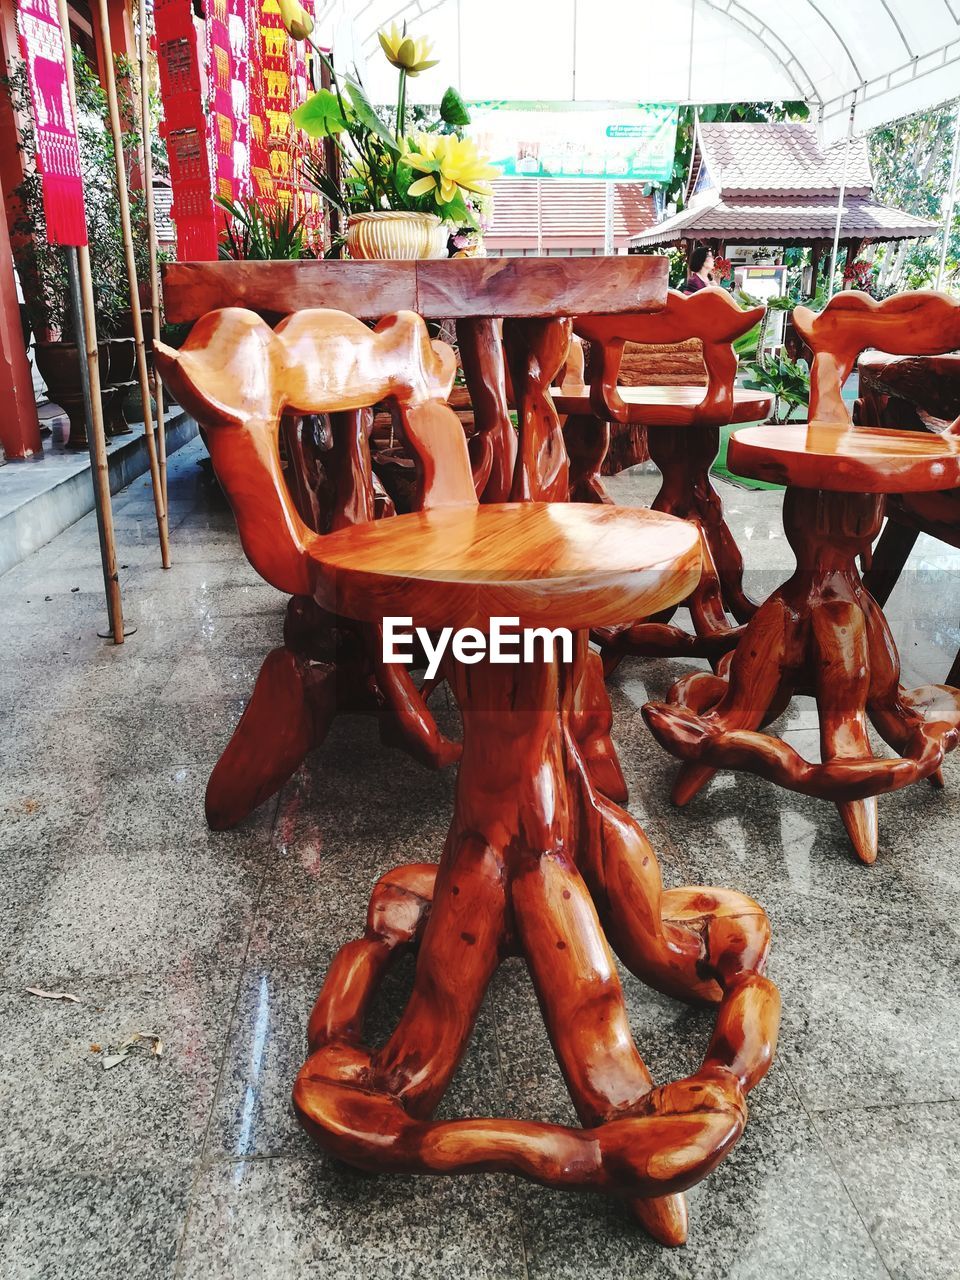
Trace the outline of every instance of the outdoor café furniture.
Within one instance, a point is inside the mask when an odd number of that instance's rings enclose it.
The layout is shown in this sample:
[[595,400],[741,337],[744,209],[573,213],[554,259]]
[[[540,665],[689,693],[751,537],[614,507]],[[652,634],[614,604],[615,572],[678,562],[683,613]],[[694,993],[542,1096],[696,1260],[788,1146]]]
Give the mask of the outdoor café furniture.
[[[477,429],[469,444],[475,490],[483,501],[566,499],[568,469],[559,419],[549,397],[550,382],[565,357],[570,331],[568,315],[662,309],[668,292],[665,259],[635,256],[615,259],[492,259],[384,262],[279,261],[170,263],[163,270],[165,315],[170,322],[194,322],[212,309],[241,305],[275,321],[283,314],[322,304],[370,321],[406,308],[433,320],[454,319]],[[216,830],[233,826],[282,787],[312,749],[323,741],[336,714],[357,711],[378,716],[384,741],[403,748],[427,766],[442,767],[457,759],[461,747],[440,732],[423,693],[404,667],[386,667],[379,659],[381,641],[374,624],[338,618],[299,592],[288,603],[283,644],[267,655],[244,713],[210,778],[205,801],[208,821]],[[296,415],[287,415],[283,427],[288,480],[305,522],[320,533],[370,520],[383,510],[371,469],[368,411],[351,408],[330,416],[328,449],[317,451]],[[595,781],[612,798],[625,800],[627,791],[614,753],[604,754],[602,734],[590,762]],[[609,722],[608,700],[599,675],[591,679],[593,715]],[[519,429],[512,424],[508,402],[509,362]]]
[[[861,425],[943,433],[960,417],[960,352],[937,356],[893,356],[874,354],[863,356],[858,365],[859,395],[854,407],[854,421]],[[895,495],[888,496],[885,527],[873,551],[864,582],[878,604],[884,607],[921,532],[960,548],[960,490],[942,492]],[[960,686],[960,649],[945,680],[948,685]]]
[[[494,617],[517,617],[521,626],[572,629],[571,653],[541,652],[516,665],[447,660],[444,671],[461,707],[465,734],[453,819],[439,862],[404,865],[385,875],[373,889],[364,935],[336,954],[309,1023],[309,1056],[295,1081],[294,1106],[307,1131],[332,1155],[372,1172],[446,1173],[504,1170],[561,1188],[603,1191],[627,1199],[652,1235],[674,1245],[686,1237],[685,1189],[713,1170],[744,1130],[747,1094],[770,1066],[779,1020],[779,993],[762,973],[769,941],[769,922],[756,902],[730,890],[698,887],[663,891],[655,855],[635,820],[595,788],[581,749],[579,688],[587,678],[588,628],[659,611],[689,594],[700,574],[700,539],[695,526],[660,513],[601,505],[534,502],[479,505],[463,430],[447,404],[455,356],[409,311],[380,321],[375,331],[343,313],[313,309],[292,315],[274,331],[251,311],[232,309],[205,315],[180,352],[158,346],[157,367],[186,407],[205,423],[214,467],[233,504],[245,550],[258,572],[280,589],[377,628],[387,616],[411,617],[422,628],[475,628],[482,639]],[[278,423],[285,407],[301,413],[341,412],[386,399],[393,401],[418,468],[421,510],[318,535],[300,520],[279,470]],[[464,1052],[486,989],[502,958],[524,956],[582,1128],[503,1118],[431,1119]],[[716,1027],[700,1068],[687,1077],[656,1088],[633,1040],[611,946],[642,980],[670,996],[717,1005]],[[363,1043],[363,1018],[392,959],[411,947],[418,952],[413,992],[393,1034],[377,1049]]]
[[[599,634],[606,671],[612,670],[625,653],[718,657],[735,645],[740,631],[727,620],[727,612],[743,624],[756,608],[743,592],[743,560],[723,514],[722,501],[710,482],[709,469],[718,454],[720,426],[766,419],[773,397],[733,386],[738,362],[731,343],[759,323],[765,311],[760,307],[742,310],[722,288],[707,288],[690,295],[670,290],[664,311],[654,314],[577,316],[574,332],[591,346],[582,388],[574,391],[568,378],[553,396],[557,411],[568,415],[563,431],[571,461],[571,492],[575,498],[609,502],[599,474],[610,442],[610,423],[645,425],[650,454],[664,478],[652,508],[695,521],[702,532],[704,568],[699,583],[684,604],[689,608],[694,627],[693,635],[669,624],[669,614]],[[704,384],[678,385],[617,386],[625,344],[679,343],[699,339],[705,376]]]
[[[900,659],[882,610],[863,585],[856,558],[867,554],[881,527],[887,494],[930,494],[960,486],[960,420],[942,435],[854,427],[840,390],[867,346],[890,352],[935,354],[960,344],[960,302],[930,291],[918,291],[877,302],[862,293],[842,292],[818,315],[803,307],[794,311],[794,323],[813,352],[809,425],[759,426],[734,433],[729,444],[729,465],[738,473],[786,485],[783,522],[798,563],[793,576],[760,607],[718,674],[694,673],[675,683],[665,704],[647,704],[643,714],[659,742],[684,762],[672,790],[677,804],[687,803],[721,767],[750,770],[792,790],[835,801],[859,858],[871,863],[877,854],[877,796],[926,777],[938,782],[942,760],[960,738],[960,690],[936,684],[906,691],[900,684]],[[822,763],[810,763],[784,741],[759,731],[761,725],[778,717],[797,692],[817,698]],[[875,755],[868,736],[867,720],[896,753],[891,757]]]

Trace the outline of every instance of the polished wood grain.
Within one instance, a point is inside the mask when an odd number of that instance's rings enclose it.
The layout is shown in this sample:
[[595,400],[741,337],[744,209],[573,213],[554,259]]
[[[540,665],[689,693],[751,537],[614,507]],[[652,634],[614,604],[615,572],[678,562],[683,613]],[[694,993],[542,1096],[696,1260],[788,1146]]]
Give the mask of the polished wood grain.
[[315,565],[314,596],[322,606],[364,621],[415,613],[424,627],[488,627],[490,617],[519,617],[522,626],[566,626],[574,629],[619,622],[638,613],[652,613],[673,603],[695,585],[700,571],[699,538],[693,525],[652,511],[581,504],[512,503],[424,511],[351,528],[315,541],[309,549]]
[[938,355],[960,348],[960,304],[948,295],[928,290],[918,290],[895,295],[879,303],[860,291],[837,294],[819,316],[807,307],[797,307],[792,314],[795,328],[814,353],[811,375],[810,420],[850,424],[850,413],[842,397],[842,387],[864,349],[873,348],[892,355]]
[[638,312],[661,309],[667,296],[668,260],[655,256],[631,255],[607,258],[569,259],[458,259],[415,262],[298,261],[167,263],[162,268],[165,316],[169,323],[193,322],[209,311],[236,305],[275,316],[315,308],[342,310],[362,319],[377,319],[397,311],[412,310],[429,319],[488,317],[547,317],[591,314],[601,308],[607,313]]
[[[858,857],[872,863],[879,847],[877,796],[927,777],[939,784],[944,756],[960,742],[960,689],[934,685],[907,690],[900,683],[900,659],[881,609],[862,584],[856,557],[867,556],[883,522],[886,494],[924,493],[960,485],[960,436],[853,427],[839,391],[864,345],[879,345],[895,352],[945,350],[960,339],[960,304],[942,295],[922,291],[877,303],[863,295],[839,294],[817,318],[803,308],[794,312],[796,326],[813,351],[810,425],[756,427],[733,433],[728,450],[729,466],[739,473],[787,483],[783,524],[798,561],[794,575],[762,605],[715,676],[697,672],[672,687],[666,704],[648,704],[643,713],[658,740],[683,761],[673,794],[681,805],[691,799],[721,766],[749,770],[789,788],[836,802]],[[808,761],[786,743],[759,730],[780,715],[797,692],[816,697],[820,726],[821,763]],[[868,721],[896,755],[878,757],[868,735]]]
[[[634,819],[608,797],[624,785],[610,734],[610,707],[586,628],[595,619],[612,622],[676,602],[699,575],[700,540],[696,528],[663,514],[593,505],[522,503],[478,505],[464,432],[445,402],[451,374],[448,348],[429,341],[422,320],[408,313],[381,322],[374,331],[341,313],[298,314],[273,332],[251,313],[234,309],[203,318],[180,353],[158,347],[158,369],[205,425],[215,468],[230,498],[249,558],[268,579],[318,608],[376,629],[387,614],[410,616],[415,626],[486,626],[493,615],[577,629],[570,658],[549,654],[515,665],[445,661],[444,673],[459,702],[465,734],[454,816],[438,868],[421,862],[390,872],[373,890],[365,936],[337,952],[309,1024],[310,1055],[294,1086],[294,1105],[305,1128],[329,1153],[367,1170],[427,1173],[508,1170],[552,1186],[600,1190],[629,1201],[639,1221],[659,1240],[677,1245],[688,1231],[682,1191],[713,1170],[743,1133],[747,1095],[773,1060],[780,996],[763,973],[771,931],[759,904],[733,891],[698,887],[664,891],[654,853]],[[343,412],[386,397],[394,406],[418,469],[422,511],[320,534],[302,521],[280,471],[278,440],[281,413]],[[554,1047],[583,1128],[478,1117],[437,1122],[431,1119],[462,1057],[487,985],[502,957],[522,954],[528,965]],[[716,1026],[698,1071],[656,1088],[632,1040],[612,947],[635,973],[658,991],[718,1008]],[[279,721],[271,724],[266,701],[259,701],[255,725],[287,770],[340,707],[340,669],[299,663],[280,650],[262,672]],[[407,947],[418,951],[413,992],[387,1044],[373,1051],[363,1044],[363,1019],[391,961]],[[277,778],[252,772],[242,780],[265,791]]]
[[[723,289],[710,288],[689,296],[670,290],[664,310],[654,315],[594,315],[574,319],[575,334],[590,343],[590,355],[579,391],[571,378],[552,396],[558,412],[569,414],[563,430],[571,462],[570,495],[579,500],[607,500],[600,473],[609,447],[611,423],[645,426],[649,452],[664,478],[653,508],[696,522],[703,540],[702,577],[686,603],[694,625],[694,634],[670,624],[670,615],[640,620],[628,628],[596,632],[608,674],[626,654],[675,656],[694,655],[715,659],[735,646],[740,632],[727,615],[744,624],[756,608],[743,589],[743,561],[708,473],[718,451],[720,425],[766,418],[773,400],[770,396],[733,387],[738,361],[731,343],[756,325],[763,316],[763,307],[742,310]],[[695,338],[701,346],[704,377],[703,384],[623,387],[618,382],[626,343],[644,345],[685,344]]]
[[[625,407],[626,421],[652,426],[690,427],[693,423],[693,410],[699,409],[703,400],[703,388],[695,385],[643,385],[618,387],[617,392]],[[771,396],[741,388],[734,388],[729,422],[756,422],[770,414]],[[592,408],[589,387],[578,393],[569,389],[553,388],[551,393],[557,412],[572,414],[589,412]]]
[[[439,1174],[501,1170],[562,1189],[602,1191],[627,1200],[640,1222],[658,1240],[675,1246],[687,1237],[687,1212],[681,1192],[713,1170],[737,1141],[747,1120],[746,1094],[765,1074],[774,1053],[779,1016],[779,993],[763,973],[770,928],[758,904],[729,890],[697,887],[664,891],[653,850],[632,817],[595,791],[572,730],[576,687],[589,647],[581,632],[574,663],[509,666],[449,664],[447,672],[464,720],[464,749],[452,822],[438,869],[422,863],[398,868],[380,879],[371,897],[365,933],[337,952],[308,1024],[309,1055],[293,1088],[294,1107],[307,1132],[332,1155],[370,1171]],[[492,1117],[431,1119],[466,1049],[484,994],[501,960],[513,954],[526,960],[550,1037],[582,1127]],[[717,1006],[715,1029],[700,1067],[686,1078],[656,1086],[634,1043],[612,951],[647,984],[674,997]],[[410,948],[417,950],[415,985],[395,1031],[380,1047],[365,1044],[362,1024],[392,961]]]
[[[157,367],[163,378],[204,427],[214,466],[234,508],[242,543],[252,564],[270,583],[291,594],[283,648],[268,656],[244,714],[207,784],[206,811],[210,825],[219,830],[234,825],[283,785],[309,751],[322,743],[336,714],[358,711],[377,716],[383,741],[403,748],[430,767],[442,768],[457,758],[460,746],[441,734],[422,694],[404,667],[382,663],[379,617],[360,627],[316,603],[317,569],[309,551],[320,534],[369,521],[376,515],[369,456],[367,406],[383,399],[393,402],[415,466],[415,505],[424,509],[477,506],[476,479],[459,424],[446,404],[454,372],[453,352],[444,343],[430,342],[422,321],[410,312],[387,318],[374,329],[343,313],[317,310],[295,314],[272,330],[260,316],[237,307],[203,316],[179,352],[157,343]],[[606,732],[589,758],[598,780],[613,798],[625,799],[627,792]],[[334,440],[324,456],[302,441],[302,417],[328,413]],[[278,444],[278,422],[286,422],[285,441],[296,471],[292,494],[285,480]],[[325,457],[325,483],[333,488],[334,500],[322,500],[317,457]],[[596,699],[607,700],[601,684]]]
[[900,493],[936,491],[960,486],[960,436],[940,436],[812,421],[802,425],[768,425],[744,429],[733,434],[728,444],[728,464],[735,473],[801,488],[856,493]]

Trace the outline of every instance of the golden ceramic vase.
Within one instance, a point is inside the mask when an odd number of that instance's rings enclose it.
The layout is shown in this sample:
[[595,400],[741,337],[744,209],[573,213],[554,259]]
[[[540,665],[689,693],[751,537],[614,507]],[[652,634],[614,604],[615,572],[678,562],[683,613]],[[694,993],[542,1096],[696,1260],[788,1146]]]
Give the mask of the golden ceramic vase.
[[447,256],[448,229],[435,214],[407,211],[372,211],[350,215],[348,222],[346,245],[350,259],[385,260],[409,260],[443,258]]

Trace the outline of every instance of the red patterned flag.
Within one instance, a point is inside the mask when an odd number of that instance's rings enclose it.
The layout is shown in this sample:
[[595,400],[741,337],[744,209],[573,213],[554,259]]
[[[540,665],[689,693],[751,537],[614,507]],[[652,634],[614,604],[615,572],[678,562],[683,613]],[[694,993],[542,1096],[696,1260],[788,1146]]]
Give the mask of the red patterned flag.
[[64,42],[55,0],[19,0],[17,16],[21,47],[26,66],[37,137],[37,164],[41,173],[47,237],[50,243],[78,246],[87,244],[84,198],[76,128],[67,86]]

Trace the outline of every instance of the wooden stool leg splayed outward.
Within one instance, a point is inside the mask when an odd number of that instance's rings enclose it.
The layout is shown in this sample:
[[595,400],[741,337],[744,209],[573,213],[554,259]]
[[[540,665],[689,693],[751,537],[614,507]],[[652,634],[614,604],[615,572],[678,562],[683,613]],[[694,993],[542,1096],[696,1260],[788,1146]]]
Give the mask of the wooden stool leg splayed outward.
[[[882,610],[863,585],[855,561],[869,550],[880,529],[887,493],[927,492],[960,484],[960,430],[938,436],[851,427],[839,392],[861,349],[868,345],[888,350],[927,349],[960,342],[960,306],[943,295],[918,293],[891,298],[880,305],[860,294],[847,293],[837,296],[820,317],[798,307],[794,323],[814,350],[810,427],[759,427],[736,433],[730,443],[731,464],[742,474],[785,482],[784,527],[798,561],[794,576],[762,605],[717,674],[693,673],[673,685],[666,704],[648,704],[643,713],[659,742],[684,761],[673,789],[676,803],[687,803],[721,767],[749,770],[795,791],[835,801],[859,858],[872,863],[878,850],[877,796],[926,777],[938,783],[943,756],[960,742],[960,691],[936,684],[906,691],[900,684],[900,660]],[[809,762],[785,742],[758,731],[762,725],[778,717],[796,693],[815,696],[820,720],[821,763]],[[876,758],[868,737],[867,721],[899,755]]]
[[[493,617],[515,617],[522,627],[571,628],[571,651],[558,657],[543,641],[517,665],[447,660],[445,671],[462,709],[464,741],[453,819],[438,867],[419,863],[387,873],[374,888],[364,935],[335,956],[309,1025],[309,1057],[294,1085],[294,1103],[304,1127],[331,1153],[366,1170],[440,1173],[505,1170],[554,1186],[607,1192],[626,1200],[655,1238],[675,1245],[687,1235],[683,1191],[714,1168],[744,1131],[747,1092],[765,1075],[774,1051],[779,1015],[777,988],[763,975],[770,927],[759,904],[735,892],[700,887],[663,892],[656,857],[635,821],[598,790],[594,765],[615,763],[586,628],[666,607],[690,591],[700,572],[699,537],[690,525],[653,512],[564,503],[476,504],[466,442],[445,400],[453,373],[448,348],[429,343],[421,321],[404,313],[370,331],[341,314],[302,312],[274,335],[246,312],[209,317],[178,354],[160,349],[158,362],[184,402],[207,421],[215,467],[233,503],[245,548],[261,574],[340,616],[374,624],[388,616],[412,617],[416,626],[490,629]],[[275,422],[283,405],[313,413],[386,397],[395,400],[421,476],[423,510],[316,536],[300,520],[281,481]],[[431,1118],[466,1048],[487,985],[503,956],[525,957],[554,1047],[583,1127],[481,1117],[439,1122]],[[633,1043],[611,946],[642,980],[673,997],[717,1005],[717,1026],[699,1071],[656,1088]],[[393,1035],[377,1050],[363,1044],[363,1018],[390,962],[404,947],[418,950],[413,992]],[[236,354],[245,329],[261,347]]]

